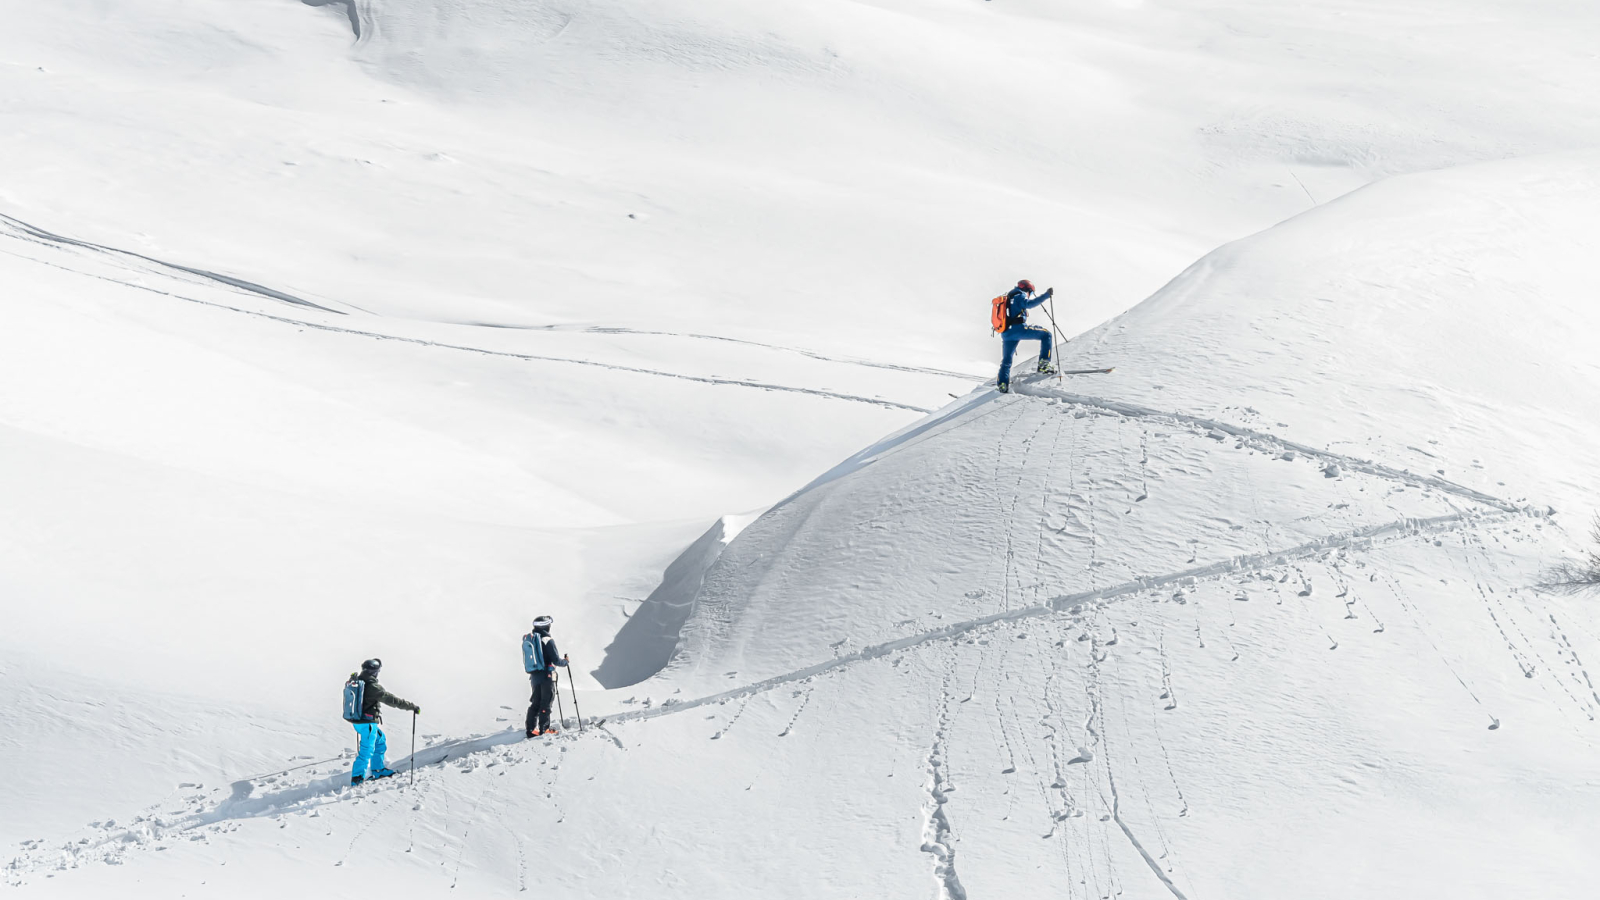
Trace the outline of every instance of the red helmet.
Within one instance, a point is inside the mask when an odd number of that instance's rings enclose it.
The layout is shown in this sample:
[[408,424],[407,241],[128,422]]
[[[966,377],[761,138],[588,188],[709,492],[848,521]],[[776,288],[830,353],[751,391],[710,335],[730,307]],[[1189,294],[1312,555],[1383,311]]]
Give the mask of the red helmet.
[[1017,283],[1017,287],[1029,293],[1033,293],[1036,289],[1030,280],[1022,279]]

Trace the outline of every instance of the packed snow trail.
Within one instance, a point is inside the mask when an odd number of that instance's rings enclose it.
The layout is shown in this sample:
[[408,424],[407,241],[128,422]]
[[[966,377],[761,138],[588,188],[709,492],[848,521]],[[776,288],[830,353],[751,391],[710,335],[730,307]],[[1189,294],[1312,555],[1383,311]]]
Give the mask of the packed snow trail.
[[138,253],[55,234],[0,212],[0,221],[36,241],[138,259],[167,269],[200,277],[246,292],[296,306],[344,316],[345,311],[318,304],[290,294],[230,276],[169,262]]
[[1053,597],[1048,604],[1023,607],[966,621],[854,651],[831,660],[731,690],[686,701],[668,700],[659,708],[613,713],[597,721],[607,723],[649,719],[764,692],[867,660],[874,660],[937,641],[952,639],[995,624],[1062,613],[1070,613],[1110,601],[1178,585],[1315,558],[1331,550],[1346,549],[1387,538],[1448,533],[1465,527],[1509,521],[1516,516],[1539,517],[1537,513],[1525,509],[1499,513],[1465,513],[1420,520],[1403,520],[1319,539],[1299,546],[1240,557],[1164,575],[1146,577],[1104,588]]
[[[822,362],[965,380],[982,377],[974,373],[825,354],[812,350],[729,336],[703,333],[666,331],[597,324],[564,324],[538,325],[475,321],[456,322],[466,327],[541,332],[571,332],[600,335],[628,335],[678,338],[740,345],[792,354]],[[345,310],[323,305],[336,302],[325,299],[319,303],[233,276],[165,261],[135,252],[53,233],[12,216],[0,213],[0,224],[9,225],[13,232],[7,236],[49,246],[84,249],[115,256],[119,255],[148,262],[173,271],[194,275],[240,291],[324,312],[342,315],[369,312],[347,304]],[[248,313],[253,311],[223,306],[230,311]],[[126,282],[117,282],[136,289],[144,286]],[[186,297],[177,297],[192,302],[208,302]],[[44,260],[32,259],[43,265],[55,265]],[[1087,372],[1105,372],[1111,370],[1083,370]],[[79,272],[90,277],[100,277],[87,272]]]
[[[485,323],[463,323],[483,327],[551,331],[576,331],[593,334],[617,334],[670,337],[738,344],[800,355],[814,360],[901,372],[938,376],[966,380],[971,380],[982,377],[970,372],[961,372],[929,367],[904,365],[873,360],[825,355],[815,351],[726,336],[700,333],[657,331],[616,326],[582,325],[515,326]],[[1109,372],[1109,370],[1096,370],[1086,370],[1086,372]]]
[[[606,747],[631,753],[640,740],[624,743],[613,729],[632,723],[696,720],[677,714],[732,705],[737,709],[708,739],[720,744],[738,740],[753,699],[777,697],[789,685],[807,684],[807,696],[776,737],[787,739],[818,682],[847,671],[862,671],[855,678],[877,679],[880,672],[901,670],[903,661],[946,656],[957,645],[1000,639],[1009,627],[1034,619],[1061,631],[1099,627],[1127,601],[1139,597],[1161,603],[1175,585],[1190,595],[1212,583],[1249,583],[1263,570],[1283,571],[1284,580],[1301,564],[1333,557],[1357,558],[1393,547],[1413,547],[1429,554],[1441,538],[1454,534],[1515,527],[1519,520],[1543,521],[1544,515],[1436,478],[1425,486],[1478,507],[1446,515],[1392,520],[1332,533],[1301,544],[1236,555],[1197,566],[1141,577],[1098,588],[1053,594],[1047,602],[1004,610],[879,643],[734,688],[680,701],[672,697],[647,709],[612,712],[595,717],[590,735],[566,734],[552,742],[526,742],[519,730],[439,742],[393,764],[402,771],[411,764],[433,784],[440,766],[452,762],[466,773],[510,759],[529,760],[557,748],[584,745],[590,753]],[[122,860],[127,847],[162,845],[178,834],[210,835],[262,817],[331,814],[345,803],[394,791],[385,809],[397,813],[405,785],[373,785],[350,791],[342,764],[331,775],[279,786],[292,767],[258,780],[240,781],[213,805],[176,817],[155,813],[130,830],[101,829],[72,848],[72,860]],[[1106,817],[1169,896],[1188,897],[1194,891],[1163,869],[1149,843],[1160,828],[1157,820],[1139,821],[1125,806],[1121,771],[1112,782],[1113,753],[1101,753],[1102,760],[1092,762],[1109,797]],[[972,888],[973,875],[954,873],[955,842],[972,833],[955,804],[963,803],[944,767],[951,765],[949,743],[936,743],[935,787],[946,798],[939,802],[933,843],[946,848],[935,874],[951,897]],[[1043,407],[1038,411],[1061,422],[1078,422],[1082,412],[1167,421],[1218,455],[1235,456],[1241,452],[1203,439],[1220,424],[1209,419],[1141,408],[1106,399],[1073,397],[1067,407]],[[991,419],[992,412],[1037,404],[1026,395],[997,401],[997,395],[981,390],[928,425],[958,422],[1008,433],[1017,423]],[[950,427],[914,429],[889,440],[872,459],[884,460],[926,441],[962,434]],[[1331,455],[1353,472],[1398,485],[1416,485],[1416,477],[1393,467]],[[51,853],[35,847],[12,863],[13,880],[50,865]],[[1269,436],[1228,425],[1231,436],[1276,450],[1286,445]],[[1095,866],[1111,865],[1118,852],[1106,846],[1090,844]],[[1100,660],[1117,640],[1114,626],[1111,640],[1091,643],[1090,660]],[[448,869],[458,881],[464,873],[462,843]],[[960,858],[982,867],[985,855],[966,846]],[[1330,458],[1310,448],[1298,448],[1310,464]],[[368,820],[351,840],[351,847],[385,816]],[[482,792],[469,803],[474,810],[493,802]],[[1014,520],[1032,515],[1014,507],[1008,517]],[[1003,678],[1013,677],[1010,665],[1001,667]],[[333,759],[305,765],[319,768]],[[1435,644],[1446,667],[1452,665]],[[1039,455],[1046,469],[1055,465]]]
[[1043,385],[1035,384],[1022,391],[1014,386],[1014,391],[1042,397],[1055,397],[1077,405],[1091,407],[1128,418],[1149,418],[1185,425],[1201,433],[1216,432],[1268,446],[1410,486],[1431,488],[1507,512],[1515,512],[1520,508],[1510,502],[1439,477],[1417,474],[1382,464],[1300,444],[1269,433],[1255,431],[1220,420],[1148,408],[1130,403],[1071,393]]
[[[1016,616],[962,624],[942,633],[925,635],[898,648],[882,647],[836,660],[827,665],[790,673],[785,677],[719,694],[649,709],[611,715],[596,723],[587,736],[569,732],[553,740],[526,740],[517,731],[442,742],[418,751],[416,756],[393,763],[401,773],[399,781],[350,788],[346,783],[348,759],[335,760],[332,774],[297,784],[282,785],[280,775],[265,776],[256,783],[237,782],[230,796],[223,797],[210,808],[181,816],[161,809],[138,817],[130,828],[96,828],[87,838],[70,844],[73,867],[98,860],[128,863],[127,851],[181,845],[182,835],[192,835],[192,840],[217,840],[251,820],[271,819],[281,822],[287,816],[337,817],[332,822],[340,822],[341,810],[365,810],[365,806],[350,807],[349,802],[378,801],[381,807],[375,815],[368,813],[350,842],[364,841],[369,829],[394,830],[387,820],[413,818],[411,814],[402,815],[405,807],[431,805],[405,783],[406,768],[414,761],[419,777],[417,791],[428,792],[444,785],[439,778],[455,779],[459,776],[442,772],[485,773],[491,777],[508,765],[525,764],[565,754],[567,748],[583,747],[584,756],[597,758],[590,766],[599,765],[603,747],[630,755],[652,752],[654,730],[633,733],[625,745],[613,730],[620,725],[679,721],[692,730],[699,717],[678,714],[726,706],[733,713],[716,716],[723,720],[714,732],[699,731],[699,739],[717,747],[746,732],[742,720],[754,715],[748,700],[757,693],[772,694],[774,688],[805,680],[814,686],[831,684],[829,705],[840,703],[839,692],[858,693],[862,688],[851,689],[828,677],[857,663],[876,662],[876,666],[852,678],[850,683],[872,684],[905,668],[897,660],[905,650],[907,663],[932,673],[943,670],[948,676],[957,660],[963,659],[961,648],[997,642],[1002,649],[1015,645],[1010,626],[1035,617],[1048,626],[1045,637],[1034,631],[1041,648],[1049,643],[1049,632],[1067,637],[1086,629],[1100,634],[1109,629],[1114,633],[1110,639],[1098,637],[1087,648],[1089,666],[1104,666],[1107,654],[1139,639],[1140,628],[1129,628],[1129,616],[1156,617],[1158,609],[1170,609],[1173,616],[1181,617],[1188,608],[1161,599],[1161,587],[1170,585],[1169,579],[1191,575],[1202,580],[1201,586],[1189,585],[1190,600],[1207,591],[1204,574],[1174,573],[1136,587],[1131,585],[1123,598],[1139,592],[1151,593],[1153,606],[1128,607],[1126,612],[1111,618],[1120,607],[1103,601],[1119,596],[1113,591],[1100,592],[1096,597],[1057,597],[1049,608],[1025,611]],[[952,850],[960,843],[960,858],[970,864],[984,863],[986,852],[973,846],[981,817],[975,817],[969,805],[982,797],[968,797],[974,785],[964,783],[962,792],[954,790],[963,775],[970,781],[974,738],[971,726],[949,731],[934,745],[936,789],[945,794],[933,834],[947,849],[934,873],[941,884],[971,891],[972,879],[965,867],[957,879]],[[1152,777],[1154,770],[1142,775],[1137,753],[1132,759],[1109,748],[1099,748],[1091,759],[1080,757],[1067,766],[1094,767],[1097,773],[1090,785],[1109,792],[1105,813],[1114,829],[1129,843],[1141,867],[1148,868],[1156,883],[1171,896],[1193,896],[1196,892],[1188,881],[1194,873],[1170,874],[1157,856],[1167,857],[1154,843],[1159,825],[1141,815],[1134,817],[1128,808],[1130,786],[1123,779],[1132,778],[1132,791],[1138,791],[1139,777]],[[9,880],[16,885],[33,873],[50,871],[60,857],[49,847],[28,848],[8,869]],[[1449,525],[1437,525],[1431,530],[1397,534],[1362,545],[1372,550],[1405,545],[1435,555],[1432,538],[1453,532]],[[1251,572],[1251,566],[1289,573],[1300,560],[1327,555],[1325,547],[1299,556],[1295,547],[1271,559],[1239,560],[1239,567],[1225,574],[1237,575]],[[1018,677],[1030,682],[1040,675],[1019,658],[1015,663],[967,661],[958,671],[994,671],[1008,682]],[[468,793],[465,799],[471,809],[481,809],[507,790],[495,778],[478,784],[478,796]],[[1094,725],[1093,734],[1106,735],[1114,720],[1103,707],[1090,706],[1086,711]],[[1506,527],[1516,519],[1494,511],[1473,525],[1486,528]],[[780,735],[775,722],[755,726],[758,733],[771,732],[761,740],[779,742],[793,727],[793,721]],[[1225,579],[1211,593],[1225,596],[1234,590]],[[484,826],[480,816],[464,825],[476,834]],[[1093,843],[1089,851],[1098,855],[1116,852]],[[460,879],[466,872],[466,868],[450,868],[446,874]],[[1219,801],[1208,792],[1200,791],[1200,803]],[[1128,660],[1137,659],[1137,648],[1128,648],[1128,654],[1117,658]],[[958,693],[946,701],[958,707],[965,702]],[[770,718],[772,704],[763,704],[763,720]],[[1020,684],[1005,690],[1010,697],[1023,690]],[[1131,737],[1123,724],[1120,740],[1126,743]],[[1132,870],[1122,870],[1120,878],[1126,882]],[[998,744],[990,752],[1001,752],[1000,760],[1007,759]],[[1197,697],[1190,701],[1204,706],[1208,701]],[[347,866],[351,861],[348,852],[340,857]],[[984,726],[980,733],[991,733],[992,726]],[[1425,537],[1431,540],[1405,540],[1409,537]],[[448,762],[456,768],[440,770]],[[1150,895],[1137,891],[1132,895],[1143,897]],[[571,797],[560,804],[580,801]],[[1048,781],[1047,771],[1039,774]],[[1024,769],[1037,769],[1036,763]]]
[[[1404,520],[1320,539],[1300,546],[1231,559],[1191,569],[1136,580],[1101,589],[1056,596],[1047,604],[1020,608],[954,624],[852,652],[821,663],[741,687],[689,700],[669,699],[650,709],[615,712],[593,718],[588,724],[613,741],[605,726],[669,716],[756,695],[871,660],[876,660],[938,642],[947,641],[1000,624],[1055,615],[1079,618],[1111,601],[1242,572],[1250,572],[1316,558],[1332,550],[1347,550],[1387,539],[1444,534],[1467,527],[1511,521],[1516,516],[1539,517],[1528,509],[1511,512],[1466,513],[1423,520]],[[348,787],[347,775],[339,774],[300,787],[261,797],[254,796],[254,781],[344,759],[339,757],[285,768],[233,782],[234,793],[213,811],[194,818],[184,829],[230,819],[262,815]],[[528,740],[516,727],[506,732],[444,741],[393,762],[392,766],[403,773],[411,765],[426,767]],[[564,740],[584,739],[583,732],[569,731]]]
[[[792,393],[865,404],[923,414],[932,411],[918,405],[842,392],[742,379],[697,375],[576,358],[506,351],[312,321],[196,297],[144,284],[80,272],[131,288],[294,327],[502,358],[600,368],[625,373],[676,379],[719,386],[731,386]],[[336,309],[234,277],[163,261],[133,252],[56,235],[1,213],[0,222],[34,242],[135,258],[175,271],[194,275],[243,292],[318,311],[349,316],[349,311]],[[582,326],[579,330],[594,334],[630,334],[710,340],[793,353],[822,362],[868,367],[906,373],[965,379],[972,376],[940,370],[831,357],[810,351],[733,338],[598,326]],[[525,330],[542,331],[572,330],[560,325]],[[43,265],[65,268],[56,263],[25,257]]]

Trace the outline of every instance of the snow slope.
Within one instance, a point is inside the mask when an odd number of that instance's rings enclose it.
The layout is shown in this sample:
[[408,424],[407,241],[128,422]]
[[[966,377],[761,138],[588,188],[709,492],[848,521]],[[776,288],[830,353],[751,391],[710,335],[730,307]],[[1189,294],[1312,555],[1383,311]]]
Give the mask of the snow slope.
[[[1580,537],[1585,513],[1600,505],[1591,474],[1600,464],[1596,384],[1600,373],[1588,343],[1600,332],[1600,274],[1580,261],[1600,237],[1590,206],[1600,193],[1593,153],[1466,168],[1388,180],[1208,255],[1143,304],[1074,340],[1061,358],[1065,369],[1117,364],[1114,374],[1045,380],[1021,390],[1072,406],[1073,422],[1115,424],[1087,456],[1073,449],[1085,440],[1067,423],[998,395],[980,392],[863,454],[767,515],[714,571],[690,643],[723,666],[732,641],[779,669],[823,651],[826,642],[854,631],[864,603],[873,628],[911,617],[937,596],[988,610],[1002,568],[1001,603],[1037,604],[1048,585],[1083,576],[1098,585],[1382,527],[1401,517],[1471,516],[1528,504],[1577,511]],[[1047,503],[1054,490],[1065,495],[1064,522],[1024,541],[995,522]],[[1074,483],[1085,472],[1113,483],[1117,516],[1099,519]],[[955,510],[910,522],[931,486]],[[826,514],[840,492],[847,494],[848,525]],[[1044,456],[1034,481],[1009,472]],[[883,475],[882,455],[916,458]],[[930,558],[909,558],[907,545],[928,547]],[[1217,444],[1251,450],[1217,458]]]
[[[1595,878],[1597,695],[1585,662],[1600,654],[1600,619],[1592,600],[1535,593],[1542,567],[1571,551],[1594,494],[1578,490],[1586,445],[1546,446],[1531,467],[1472,442],[1485,432],[1512,446],[1583,427],[1596,372],[1576,365],[1563,375],[1575,393],[1546,391],[1539,364],[1577,357],[1594,332],[1590,269],[1534,254],[1495,254],[1506,219],[1520,223],[1516,240],[1555,251],[1595,236],[1600,155],[1582,154],[1466,168],[1387,181],[1215,252],[1136,309],[1072,342],[1068,364],[1118,362],[1118,372],[1093,380],[1042,379],[1007,397],[981,389],[846,462],[746,527],[709,570],[674,661],[652,681],[583,702],[607,721],[554,741],[523,743],[513,733],[426,741],[414,789],[402,783],[341,790],[338,764],[186,791],[135,819],[92,825],[78,842],[25,847],[9,874],[41,896],[127,889],[249,897],[349,886],[419,896],[460,888],[485,897],[548,889],[583,896],[1027,896],[1586,896]],[[1537,343],[1507,339],[1504,308],[1516,301],[1522,321],[1558,321]],[[1454,359],[1496,357],[1504,375],[1479,382],[1456,376]],[[1435,272],[1428,291],[1392,287],[1395,273]],[[1262,328],[1212,331],[1256,304]],[[1425,468],[1395,450],[1410,444],[1433,456]],[[1164,367],[1186,362],[1183,382],[1167,384]]]
[[[230,0],[0,3],[0,488],[10,514],[0,528],[0,809],[7,882],[38,893],[267,896],[350,885],[400,894],[509,893],[546,881],[583,896],[1037,892],[1232,895],[1580,895],[1592,748],[1592,607],[1528,594],[1539,567],[1572,550],[1592,498],[1592,322],[1593,160],[1582,153],[1391,180],[1211,255],[1145,304],[1077,341],[1068,361],[1118,363],[1115,375],[1001,398],[980,391],[919,422],[992,371],[982,301],[1020,273],[1062,287],[1062,324],[1074,333],[1128,307],[1206,251],[1382,176],[1596,145],[1594,9],[1580,3],[1228,4],[478,2]],[[328,686],[370,654],[388,661],[388,686],[426,706],[417,790],[339,793],[331,757],[349,742]],[[534,613],[555,612],[589,710],[613,716],[612,736],[512,748],[499,730],[522,715],[514,639]],[[814,478],[716,557],[722,535]],[[1345,853],[1304,877],[1309,847]]]
[[1068,330],[1078,331],[1130,306],[1202,253],[1383,175],[1594,144],[1600,132],[1588,112],[1600,75],[1589,45],[1596,12],[1584,3],[1411,2],[1400,6],[1242,2],[1176,7],[1150,3],[740,3],[370,0],[309,6],[289,0],[8,3],[1,47],[8,104],[0,151],[19,177],[0,186],[9,213],[40,226],[391,315],[434,321],[524,325],[573,321],[772,338],[882,358],[885,328],[912,359],[988,363],[989,351],[972,329],[971,296],[992,297],[999,269],[1072,284]]

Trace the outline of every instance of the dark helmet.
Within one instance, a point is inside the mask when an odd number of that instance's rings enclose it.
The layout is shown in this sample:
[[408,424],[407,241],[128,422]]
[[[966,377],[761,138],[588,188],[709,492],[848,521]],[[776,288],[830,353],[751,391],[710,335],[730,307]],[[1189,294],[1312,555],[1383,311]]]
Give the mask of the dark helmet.
[[381,668],[382,664],[381,660],[377,658],[373,658],[367,660],[362,663],[361,670],[363,675],[371,674],[376,675]]
[[552,617],[545,615],[541,615],[533,620],[532,625],[532,629],[536,632],[547,633],[553,623]]
[[1035,288],[1031,281],[1027,279],[1022,279],[1017,283],[1017,287],[1028,293],[1033,293]]

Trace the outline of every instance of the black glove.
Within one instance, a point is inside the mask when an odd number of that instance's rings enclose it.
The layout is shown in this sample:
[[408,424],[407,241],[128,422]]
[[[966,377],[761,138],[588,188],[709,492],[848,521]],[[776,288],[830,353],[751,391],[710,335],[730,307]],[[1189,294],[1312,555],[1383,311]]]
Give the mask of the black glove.
[[420,715],[421,711],[420,705],[414,707],[414,715]]
[[1053,287],[1051,288],[1047,288],[1045,292],[1041,295],[1041,299],[1047,299],[1053,296]]

